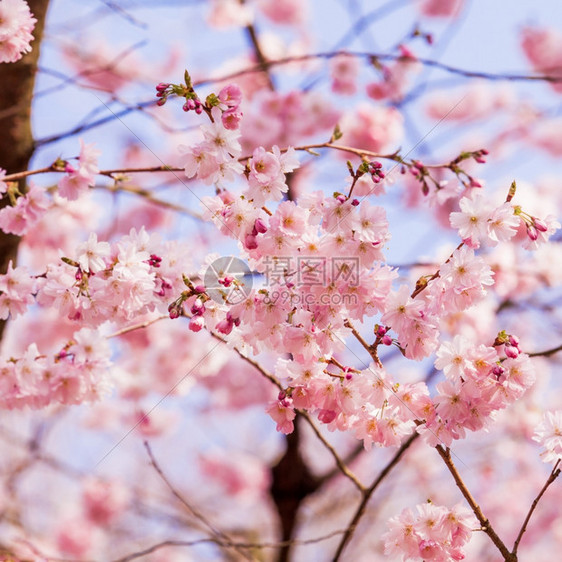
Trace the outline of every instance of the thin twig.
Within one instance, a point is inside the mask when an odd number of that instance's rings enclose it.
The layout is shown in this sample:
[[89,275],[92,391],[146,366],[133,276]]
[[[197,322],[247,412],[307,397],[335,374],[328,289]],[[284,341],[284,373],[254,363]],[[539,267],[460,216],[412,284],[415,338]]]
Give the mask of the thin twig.
[[306,420],[318,438],[332,455],[338,467],[342,474],[352,481],[359,491],[363,494],[366,492],[366,488],[358,479],[355,475],[345,464],[331,444],[326,440],[312,420],[307,412],[301,410],[297,410],[297,413]]
[[435,448],[445,463],[449,471],[452,475],[456,484],[477,518],[481,526],[481,530],[487,534],[503,556],[506,562],[517,562],[517,556],[511,553],[501,539],[497,534],[466,486],[452,460],[450,449],[438,444]]
[[[342,474],[352,481],[355,486],[364,494],[365,489],[353,472],[347,467],[333,447],[322,435],[312,420],[307,412],[300,410],[296,410],[296,413],[305,419],[312,429],[318,438],[330,453],[333,457]],[[285,390],[280,381],[273,375],[267,371],[256,361],[246,356],[235,346],[232,349],[245,361],[257,369],[261,374],[281,390]],[[226,344],[227,342],[223,337],[212,331],[208,331],[214,338]]]
[[[328,52],[311,53],[272,60],[215,78],[203,79],[193,83],[195,87],[229,80],[247,74],[262,72],[268,68],[315,59],[331,59],[341,55],[352,56],[369,60],[390,61],[400,61],[404,59],[403,55],[399,54],[365,52],[365,51],[336,50]],[[438,61],[424,58],[416,58],[415,61],[421,65],[440,69],[451,74],[458,75],[468,78],[481,78],[493,81],[530,81],[556,83],[562,82],[562,75],[555,76],[551,75],[534,75],[511,73],[493,73],[463,69],[442,63]]]
[[243,552],[242,548],[237,546],[227,534],[217,528],[200,512],[191,505],[175,488],[164,473],[156,460],[148,442],[144,440],[144,445],[146,449],[152,465],[163,481],[172,493],[189,512],[212,532],[214,536],[218,536],[222,540],[226,541],[233,548],[239,552],[242,556],[248,560],[252,560],[247,554]]
[[537,496],[534,500],[525,519],[517,537],[515,541],[512,553],[515,557],[517,555],[517,551],[521,540],[527,528],[529,521],[541,498],[546,491],[549,486],[553,483],[560,474],[561,470],[559,466],[561,462],[559,459],[554,466],[545,484]]
[[547,357],[555,354],[562,350],[562,344],[558,346],[544,351],[531,353],[528,354],[529,357],[535,357],[542,356]]
[[183,214],[187,215],[195,219],[202,221],[203,219],[202,215],[191,210],[183,206],[155,197],[150,190],[118,183],[119,184],[105,185],[96,185],[96,188],[100,189],[104,189],[111,192],[125,192],[138,195],[147,201],[155,205]]
[[346,327],[350,328],[354,336],[365,349],[378,366],[382,368],[382,363],[378,356],[377,349],[373,346],[368,343],[361,335],[358,331],[349,320],[346,320],[344,324]]
[[390,472],[398,463],[403,455],[412,444],[419,436],[420,433],[414,432],[401,446],[392,458],[383,469],[368,489],[364,492],[362,500],[346,530],[338,546],[332,562],[337,562],[340,558],[345,548],[353,536],[359,522],[366,510],[368,502],[373,494],[381,483]]
[[303,545],[314,544],[328,540],[345,532],[341,530],[337,530],[322,536],[309,539],[295,539],[290,541],[270,542],[258,542],[254,543],[248,542],[233,542],[229,543],[210,538],[197,539],[190,541],[181,541],[171,540],[163,541],[145,549],[118,559],[113,560],[113,562],[128,562],[169,546],[195,546],[200,544],[211,543],[224,547],[236,547],[248,549],[275,549],[289,545]]
[[270,90],[275,91],[275,86],[271,75],[269,71],[268,65],[268,61],[265,56],[259,42],[258,37],[255,26],[252,24],[248,24],[245,28],[246,33],[251,44],[253,48],[256,58],[260,65],[264,66],[264,72],[267,78],[268,84]]
[[136,330],[145,328],[159,321],[169,318],[169,315],[164,315],[133,325],[123,328],[105,337],[109,338],[107,339],[116,337]]

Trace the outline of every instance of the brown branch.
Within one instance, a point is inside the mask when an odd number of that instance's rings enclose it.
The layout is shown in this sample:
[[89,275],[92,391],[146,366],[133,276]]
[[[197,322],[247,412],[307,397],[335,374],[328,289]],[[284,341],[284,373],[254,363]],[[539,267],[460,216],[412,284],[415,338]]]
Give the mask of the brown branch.
[[558,346],[544,351],[531,353],[528,354],[529,357],[536,357],[541,356],[548,357],[557,353],[562,350],[562,344]]
[[187,510],[206,527],[210,530],[213,535],[225,541],[241,554],[241,555],[248,560],[252,560],[241,548],[237,546],[227,534],[217,528],[200,512],[191,505],[175,488],[164,473],[156,460],[148,442],[144,440],[144,445],[146,449],[152,465],[160,477],[172,493]]
[[301,410],[297,410],[298,414],[305,419],[312,429],[317,437],[331,454],[335,461],[337,466],[343,475],[349,479],[362,494],[367,490],[362,483],[361,483],[355,475],[345,464],[331,444],[326,440],[312,420],[307,412]]
[[161,315],[161,316],[133,325],[123,328],[105,337],[109,338],[107,339],[117,337],[124,334],[134,331],[138,329],[142,329],[162,320],[169,318],[169,315]]
[[[261,73],[273,67],[309,60],[320,59],[329,59],[344,54],[361,58],[396,61],[402,59],[402,55],[368,53],[364,52],[356,52],[345,50],[337,50],[332,52],[314,53],[271,60],[215,78],[202,79],[193,83],[194,87],[218,83],[253,73]],[[511,81],[528,81],[557,83],[562,82],[562,76],[511,74],[500,74],[472,71],[458,68],[428,59],[419,58],[415,60],[424,66],[435,67],[452,74],[459,75],[469,78],[482,78],[494,81],[504,80]],[[99,119],[93,122],[77,126],[65,132],[40,139],[34,145],[40,146],[79,134],[125,116],[135,111],[156,105],[156,100],[152,99],[125,108],[119,112]]]
[[[215,78],[203,79],[193,83],[195,87],[229,80],[247,74],[262,72],[267,69],[292,63],[318,59],[331,59],[340,55],[352,56],[368,60],[391,61],[400,61],[404,58],[401,54],[378,53],[344,50],[337,50],[328,52],[311,53],[272,60]],[[416,62],[424,66],[437,68],[451,74],[458,75],[468,78],[481,78],[493,81],[524,81],[558,83],[562,82],[562,75],[535,75],[508,73],[493,73],[463,69],[425,58],[415,58]]]
[[382,363],[378,356],[377,350],[375,346],[369,344],[361,335],[349,320],[345,320],[344,325],[349,328],[350,328],[354,336],[364,348],[379,367],[382,367]]
[[268,62],[264,54],[258,39],[256,30],[254,25],[250,24],[245,29],[247,35],[252,46],[257,59],[259,63],[263,68],[263,71],[267,78],[268,86],[270,90],[275,91],[275,86],[272,77],[269,71]]
[[[333,457],[342,474],[352,481],[355,486],[361,491],[364,491],[364,487],[353,473],[345,464],[332,446],[319,431],[307,412],[300,410],[296,410],[297,414],[306,420],[316,435]],[[232,348],[243,360],[247,362],[255,368],[266,378],[276,386],[280,390],[285,390],[280,381],[273,375],[268,372],[256,361],[246,356],[236,347]],[[214,338],[226,344],[226,340],[214,332],[208,331]]]
[[125,192],[138,195],[150,203],[179,213],[187,215],[195,219],[202,221],[203,219],[202,215],[191,210],[183,206],[175,204],[159,198],[155,197],[151,191],[146,189],[119,183],[105,186],[101,185],[96,185],[96,188],[103,189],[112,192]]
[[162,548],[173,546],[183,546],[188,547],[208,543],[212,543],[224,547],[236,547],[248,549],[274,549],[289,545],[303,545],[316,544],[330,539],[343,533],[344,531],[337,530],[322,536],[309,539],[295,539],[291,541],[267,542],[235,542],[229,543],[210,538],[199,539],[195,539],[191,541],[181,541],[171,540],[163,541],[145,549],[118,559],[113,560],[112,562],[127,562],[154,552]]
[[554,466],[545,484],[533,502],[529,510],[514,544],[512,552],[513,556],[517,556],[517,551],[522,538],[527,528],[529,521],[541,498],[548,488],[556,479],[560,474],[561,470],[559,467],[561,461],[559,459]]
[[[411,167],[411,162],[405,160],[396,153],[385,154],[349,146],[336,144],[329,142],[325,142],[291,147],[291,146],[280,149],[280,153],[285,153],[291,148],[296,151],[311,152],[316,149],[329,149],[349,153],[361,157],[366,157],[391,160]],[[169,172],[184,172],[184,168],[162,165],[158,166],[131,168],[119,168],[98,171],[98,175],[107,176],[114,180],[116,174],[146,173]],[[66,171],[53,163],[51,166],[37,169],[7,174],[2,181],[14,181],[34,175],[45,173],[63,173]],[[439,164],[423,165],[427,168],[432,168],[439,169],[443,168],[450,169],[451,163],[448,162]],[[240,163],[248,160],[253,156],[250,154],[237,158]]]
[[353,536],[360,520],[364,514],[368,503],[371,497],[381,483],[391,471],[398,463],[404,454],[421,434],[414,432],[402,445],[373,482],[370,487],[365,490],[361,501],[338,546],[332,562],[337,562],[340,558],[345,548]]
[[517,556],[509,551],[501,539],[497,534],[466,486],[451,458],[451,452],[449,448],[444,448],[441,444],[435,447],[454,479],[456,484],[477,518],[481,526],[481,530],[487,534],[503,556],[506,562],[517,562]]

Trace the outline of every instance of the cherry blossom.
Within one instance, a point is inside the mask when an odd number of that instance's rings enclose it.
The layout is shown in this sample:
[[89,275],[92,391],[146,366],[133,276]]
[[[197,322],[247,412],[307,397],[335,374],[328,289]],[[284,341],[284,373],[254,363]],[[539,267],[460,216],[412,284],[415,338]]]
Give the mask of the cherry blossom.
[[11,62],[15,62],[22,58],[23,54],[30,52],[31,48],[30,44],[33,39],[32,32],[35,26],[36,20],[31,12],[27,3],[23,0],[4,0],[0,6],[0,63]]
[[532,439],[536,441],[546,450],[541,453],[544,462],[550,462],[555,463],[562,458],[562,411],[546,412],[545,413],[541,422],[536,428]]

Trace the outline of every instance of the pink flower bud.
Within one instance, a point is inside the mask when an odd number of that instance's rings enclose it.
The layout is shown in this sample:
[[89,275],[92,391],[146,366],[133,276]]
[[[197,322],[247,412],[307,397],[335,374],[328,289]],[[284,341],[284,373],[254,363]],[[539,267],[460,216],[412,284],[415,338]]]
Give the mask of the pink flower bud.
[[191,308],[191,313],[196,316],[202,315],[205,311],[205,308],[203,302],[200,298],[197,298],[193,304]]
[[547,232],[548,228],[545,222],[540,219],[536,218],[534,218],[534,227],[535,227],[537,231],[543,232]]
[[400,54],[403,58],[413,59],[417,59],[416,55],[407,47],[401,44],[398,47]]
[[162,92],[167,89],[170,85],[170,84],[160,82],[162,83],[160,83],[156,85],[156,89],[158,92]]
[[505,349],[505,353],[507,357],[512,358],[514,359],[518,357],[519,353],[519,349],[513,346],[506,346]]
[[381,341],[384,345],[388,346],[392,345],[392,339],[390,336],[386,335],[382,337]]
[[244,242],[245,248],[249,250],[253,250],[258,248],[258,244],[257,240],[256,235],[252,234],[246,234]]
[[353,199],[351,203],[352,206],[358,206],[360,203],[361,202],[357,199]]
[[200,294],[205,293],[206,289],[204,285],[198,285],[194,287],[195,292]]
[[494,375],[498,378],[505,373],[505,368],[504,368],[500,365],[495,365],[493,369],[492,370],[493,375]]
[[254,224],[254,227],[257,233],[263,233],[267,232],[268,228],[264,221],[261,218],[257,218]]
[[337,413],[333,410],[323,409],[318,413],[318,418],[322,423],[326,423],[326,424],[330,423],[337,417]]
[[164,97],[159,99],[158,99],[156,103],[157,106],[162,106],[166,103],[166,99],[168,99]]
[[514,347],[519,348],[520,341],[518,337],[513,335],[510,335],[509,338],[509,343]]
[[292,407],[293,403],[292,399],[290,397],[286,396],[281,400],[280,399],[280,403],[284,408],[288,408]]
[[387,331],[386,327],[382,326],[378,326],[377,330],[376,331],[376,335],[380,337],[384,336],[387,332]]
[[204,327],[205,323],[204,318],[201,316],[197,316],[190,319],[189,329],[194,332],[198,332]]
[[529,238],[533,241],[536,241],[538,238],[538,234],[537,230],[534,226],[530,225],[527,225],[527,234]]
[[341,194],[336,197],[336,198],[339,203],[344,204],[347,199],[345,195]]
[[234,324],[226,319],[221,321],[216,325],[216,330],[221,333],[225,335],[226,335],[230,334],[233,328]]

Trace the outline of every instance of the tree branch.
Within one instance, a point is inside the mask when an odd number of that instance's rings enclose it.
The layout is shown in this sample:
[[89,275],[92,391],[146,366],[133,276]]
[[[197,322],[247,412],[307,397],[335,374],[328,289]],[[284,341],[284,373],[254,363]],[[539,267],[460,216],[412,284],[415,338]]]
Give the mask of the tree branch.
[[445,448],[438,444],[435,448],[445,463],[453,477],[457,486],[470,506],[481,525],[481,529],[487,534],[503,556],[506,562],[517,562],[517,556],[511,553],[497,534],[466,486],[451,458],[451,452],[449,448]]
[[197,519],[212,532],[214,536],[226,541],[228,545],[232,544],[232,548],[238,551],[242,556],[248,560],[252,559],[237,546],[227,534],[217,528],[200,512],[196,509],[179,493],[168,479],[160,467],[155,458],[148,442],[144,441],[144,445],[146,449],[152,465],[160,477],[172,493],[187,510]]
[[544,351],[531,353],[528,354],[529,357],[536,357],[541,356],[548,357],[557,353],[562,350],[562,344],[558,346]]
[[561,461],[559,459],[554,466],[545,484],[537,496],[534,500],[525,519],[518,535],[515,541],[512,553],[515,557],[517,555],[517,551],[522,538],[527,528],[529,521],[541,498],[546,491],[549,486],[553,483],[560,474],[561,470],[559,467]]
[[371,485],[363,494],[363,498],[345,532],[338,546],[332,562],[337,562],[340,558],[345,548],[353,536],[359,522],[366,510],[368,502],[373,494],[384,479],[398,463],[404,454],[412,444],[419,437],[419,433],[414,432],[401,446],[392,458],[383,469]]

